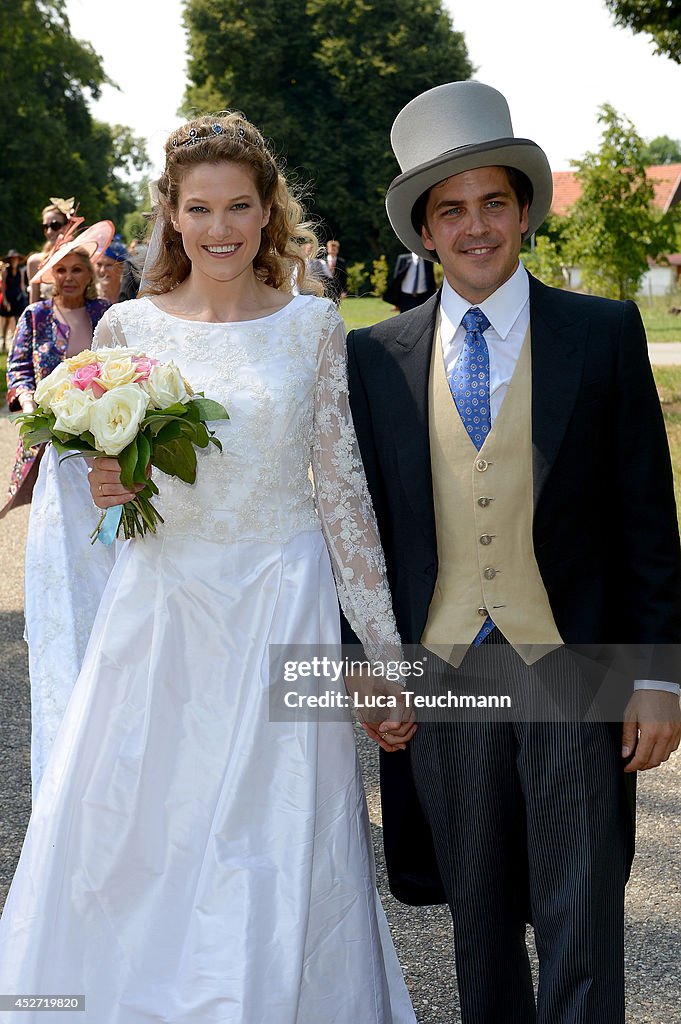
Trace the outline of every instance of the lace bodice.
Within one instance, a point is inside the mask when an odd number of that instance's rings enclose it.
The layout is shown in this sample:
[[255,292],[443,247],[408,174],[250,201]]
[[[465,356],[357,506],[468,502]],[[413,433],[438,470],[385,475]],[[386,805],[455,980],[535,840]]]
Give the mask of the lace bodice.
[[161,528],[167,536],[199,536],[227,543],[250,538],[285,542],[303,531],[323,530],[343,611],[371,657],[392,656],[399,645],[378,534],[349,409],[344,325],[334,306],[326,300],[300,294],[280,311],[254,321],[220,324],[184,320],[159,309],[149,297],[113,305],[96,330],[94,345],[126,345],[163,362],[173,360],[194,389],[224,404],[231,419],[211,424],[223,446],[222,455],[212,446],[198,452],[197,480],[192,486],[155,470],[153,476],[162,493],[154,501],[166,522]]

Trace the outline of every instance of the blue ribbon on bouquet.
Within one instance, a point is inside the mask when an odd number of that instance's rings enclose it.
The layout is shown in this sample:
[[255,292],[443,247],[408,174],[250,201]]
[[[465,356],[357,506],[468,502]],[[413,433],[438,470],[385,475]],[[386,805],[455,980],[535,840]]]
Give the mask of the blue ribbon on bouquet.
[[97,536],[98,540],[108,547],[116,537],[123,510],[123,505],[117,505],[107,509],[99,528]]

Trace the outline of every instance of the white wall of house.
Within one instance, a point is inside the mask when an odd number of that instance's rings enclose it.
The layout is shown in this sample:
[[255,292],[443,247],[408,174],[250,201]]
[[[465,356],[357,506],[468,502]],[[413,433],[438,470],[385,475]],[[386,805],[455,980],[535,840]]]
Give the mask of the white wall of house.
[[656,266],[648,270],[643,276],[639,290],[639,295],[648,297],[659,296],[663,296],[669,294],[674,288],[676,275],[675,268],[671,266]]
[[[669,294],[675,289],[676,273],[675,268],[671,266],[657,266],[648,270],[643,276],[638,293],[640,297],[647,297],[664,296]],[[572,290],[580,290],[581,284],[581,272],[579,267],[565,267],[564,272],[566,279],[566,287]]]

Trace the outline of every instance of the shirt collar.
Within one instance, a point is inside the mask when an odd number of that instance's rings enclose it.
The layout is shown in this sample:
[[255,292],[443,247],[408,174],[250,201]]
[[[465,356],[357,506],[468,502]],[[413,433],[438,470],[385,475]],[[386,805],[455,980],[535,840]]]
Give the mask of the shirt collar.
[[[520,261],[518,266],[510,278],[478,306],[485,314],[499,337],[505,339],[516,321],[521,311],[529,299],[529,280],[527,272]],[[444,341],[451,341],[464,315],[471,307],[471,303],[456,292],[444,278],[441,299],[441,334]]]

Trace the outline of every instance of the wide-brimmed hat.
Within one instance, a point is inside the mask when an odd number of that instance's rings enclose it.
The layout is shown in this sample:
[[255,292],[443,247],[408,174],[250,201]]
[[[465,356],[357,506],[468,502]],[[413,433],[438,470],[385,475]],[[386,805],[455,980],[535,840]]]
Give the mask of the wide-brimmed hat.
[[7,262],[14,258],[18,259],[20,262],[24,262],[26,258],[26,255],[21,253],[15,249],[11,249],[5,254],[0,257],[0,261]]
[[87,252],[91,261],[95,263],[110,243],[115,231],[114,223],[108,220],[103,220],[94,224],[75,237],[61,243],[54,249],[45,262],[31,279],[30,284],[41,281],[48,283],[53,283],[53,268],[67,255],[75,249],[82,248]]
[[522,171],[532,184],[532,197],[529,205],[527,235],[531,234],[540,226],[550,209],[553,189],[552,174],[546,155],[537,144],[527,139],[514,137],[508,104],[500,92],[478,81],[447,83],[429,90],[409,102],[396,117],[391,132],[391,143],[402,172],[390,185],[386,197],[386,207],[390,222],[399,239],[413,252],[431,261],[437,257],[421,243],[420,226],[412,223],[412,209],[420,196],[435,184],[463,171],[490,166],[508,166]]

